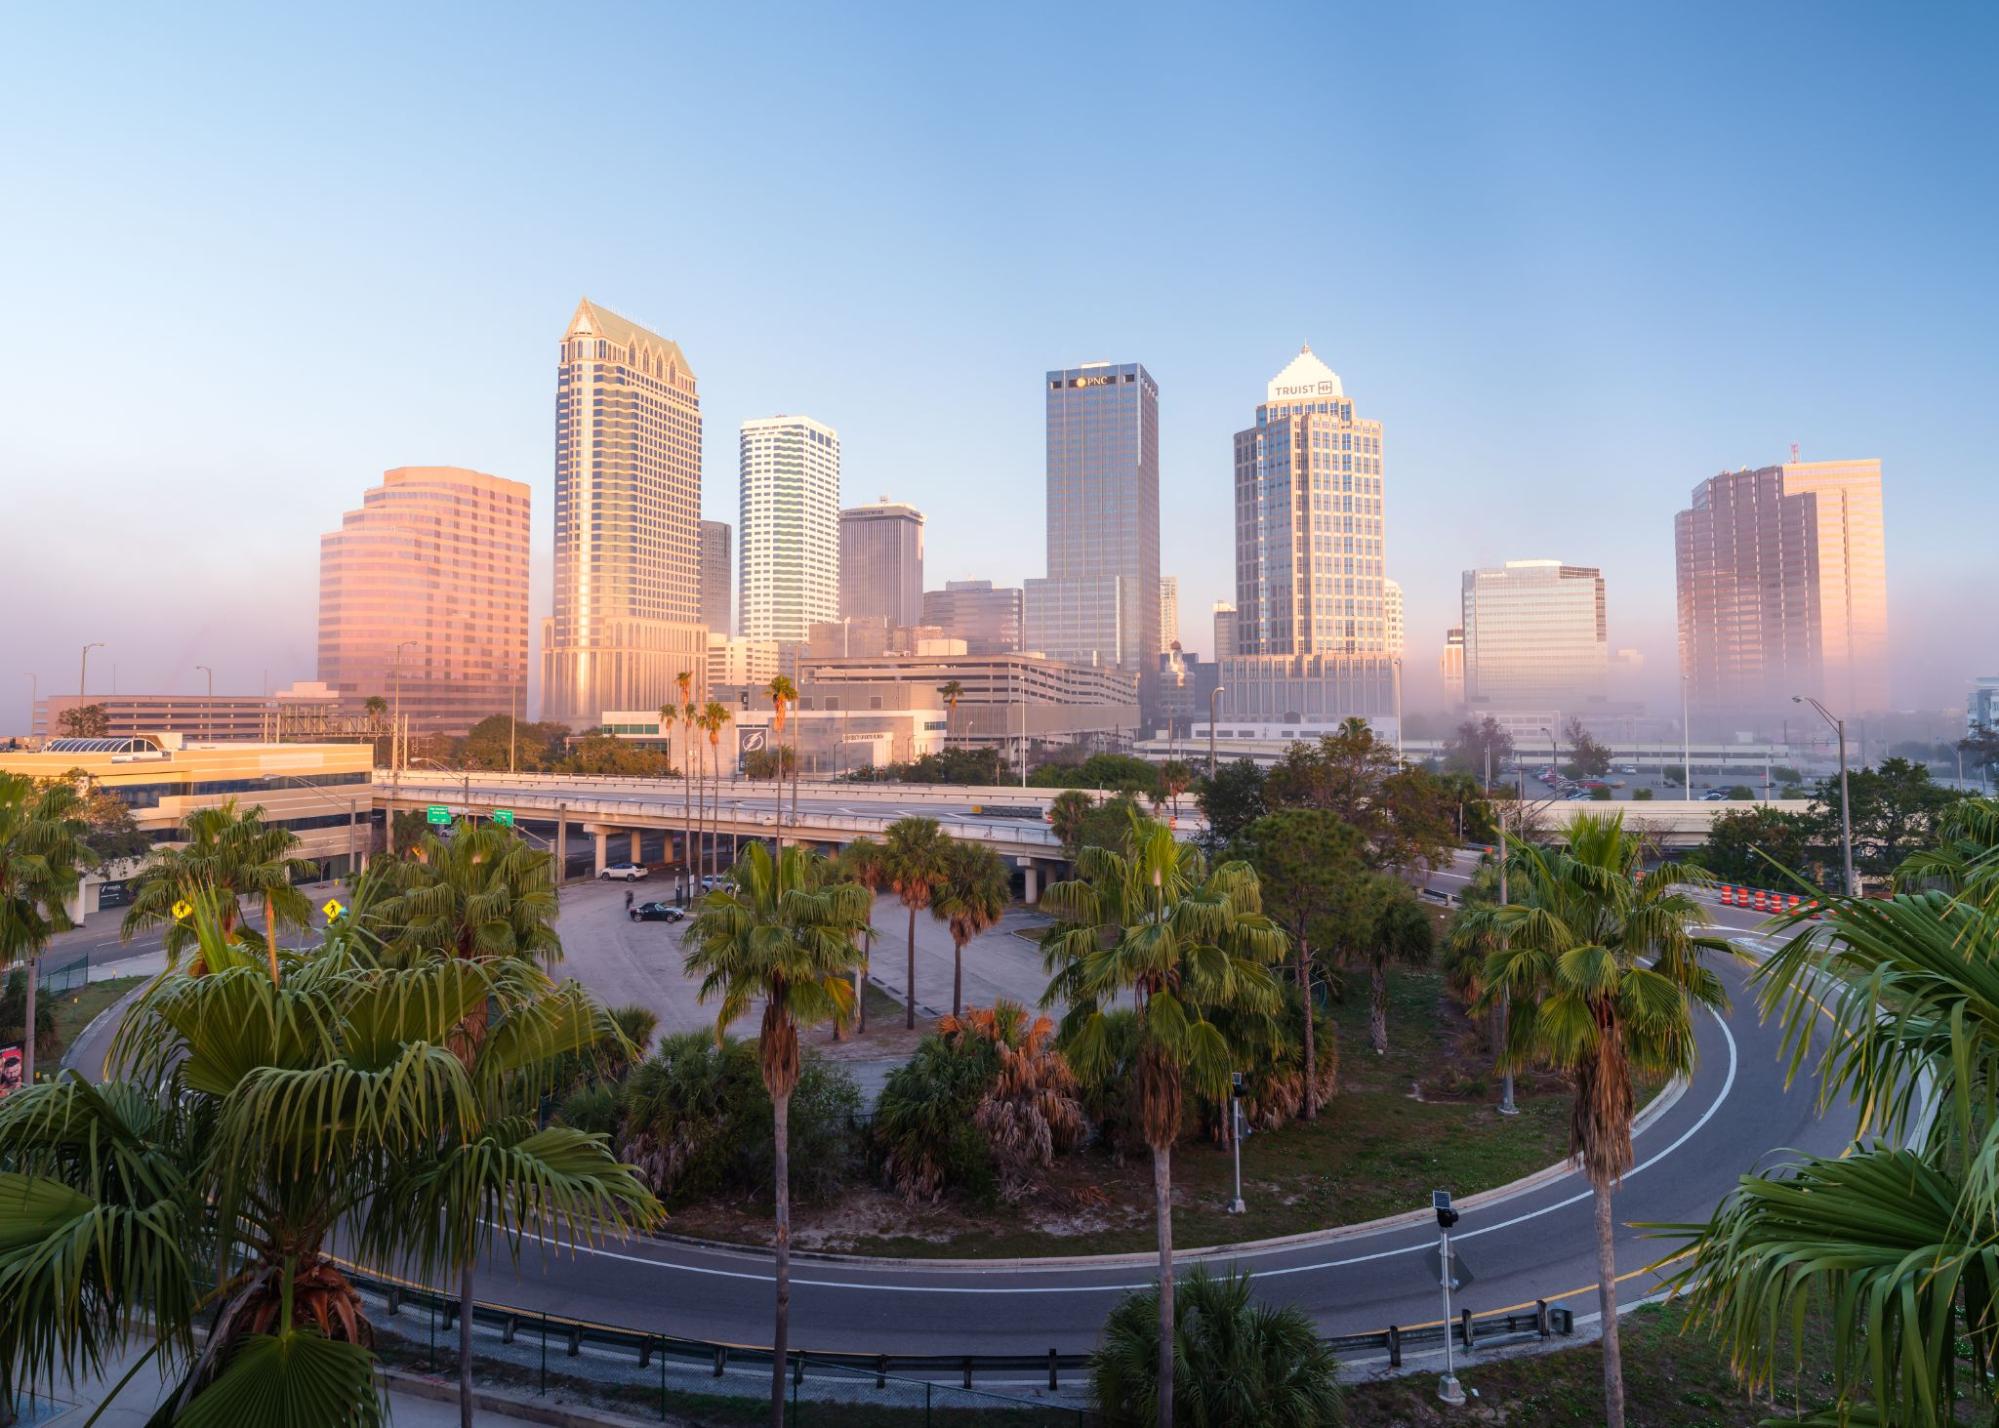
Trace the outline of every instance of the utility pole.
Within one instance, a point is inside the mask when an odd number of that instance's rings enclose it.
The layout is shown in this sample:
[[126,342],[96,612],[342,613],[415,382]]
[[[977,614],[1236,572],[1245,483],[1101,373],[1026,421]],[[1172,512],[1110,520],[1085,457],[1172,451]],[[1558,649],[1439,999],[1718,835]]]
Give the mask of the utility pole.
[[1211,781],[1216,777],[1216,705],[1218,696],[1225,691],[1226,687],[1218,684],[1210,693],[1209,704],[1210,708],[1208,773]]
[[79,700],[85,699],[87,692],[87,663],[90,650],[104,647],[103,642],[94,642],[83,645],[80,663],[79,686]]
[[[1509,905],[1508,878],[1508,851],[1505,812],[1497,809],[1499,816],[1499,898],[1502,909]],[[1499,1009],[1498,1049],[1502,1058],[1506,1058],[1506,1050],[1510,1037],[1510,989],[1503,989]],[[1504,1062],[1507,1068],[1503,1074],[1503,1096],[1497,1112],[1503,1116],[1518,1115],[1514,1092],[1514,1075],[1508,1057]],[[1492,750],[1488,741],[1485,752],[1486,771],[1485,782],[1489,806],[1494,806],[1491,799],[1492,769]]]
[[1455,1375],[1451,1335],[1453,1324],[1451,1305],[1452,1276],[1450,1230],[1460,1219],[1459,1213],[1452,1208],[1450,1191],[1438,1190],[1433,1192],[1433,1206],[1440,1230],[1440,1279],[1443,1297],[1443,1334],[1446,1362],[1445,1373],[1439,1385],[1439,1399],[1449,1405],[1461,1406],[1467,1401],[1464,1392]]

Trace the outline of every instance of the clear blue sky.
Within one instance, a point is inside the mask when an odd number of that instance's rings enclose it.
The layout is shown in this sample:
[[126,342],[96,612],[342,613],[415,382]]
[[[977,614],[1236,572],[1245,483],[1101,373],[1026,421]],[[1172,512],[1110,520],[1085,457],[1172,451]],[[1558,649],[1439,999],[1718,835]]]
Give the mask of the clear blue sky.
[[1826,6],[964,7],[599,6],[10,8],[0,23],[1,487],[9,517],[0,727],[19,726],[32,670],[46,691],[74,689],[77,646],[94,639],[93,686],[196,691],[204,662],[230,691],[313,676],[317,538],[390,465],[459,463],[530,481],[536,490],[537,613],[547,605],[555,341],[582,293],[678,339],[702,382],[709,515],[735,519],[735,424],[783,409],[841,428],[848,499],[912,499],[930,513],[928,580],[1041,573],[1041,372],[1077,360],[1142,360],[1161,383],[1165,570],[1180,575],[1188,643],[1205,648],[1208,604],[1232,593],[1230,444],[1274,371],[1308,339],[1387,432],[1389,569],[1408,589],[1412,694],[1427,692],[1464,566],[1545,554],[1605,568],[1614,644],[1638,646],[1671,679],[1672,513],[1706,474],[1784,458],[1877,455],[1886,461],[1891,605],[1906,705],[1960,705],[1966,676],[1999,671],[1994,558],[1999,519],[1999,178],[1999,28],[1980,8]]

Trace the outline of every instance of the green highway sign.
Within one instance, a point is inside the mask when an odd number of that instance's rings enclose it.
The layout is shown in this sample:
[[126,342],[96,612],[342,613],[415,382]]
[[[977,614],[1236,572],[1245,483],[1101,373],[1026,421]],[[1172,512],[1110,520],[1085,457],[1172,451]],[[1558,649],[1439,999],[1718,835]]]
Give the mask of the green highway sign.
[[429,805],[427,811],[427,820],[430,825],[445,825],[451,823],[451,814],[447,806],[441,805]]
[[491,818],[493,823],[504,826],[512,827],[515,822],[515,816],[512,809],[497,809],[492,812]]

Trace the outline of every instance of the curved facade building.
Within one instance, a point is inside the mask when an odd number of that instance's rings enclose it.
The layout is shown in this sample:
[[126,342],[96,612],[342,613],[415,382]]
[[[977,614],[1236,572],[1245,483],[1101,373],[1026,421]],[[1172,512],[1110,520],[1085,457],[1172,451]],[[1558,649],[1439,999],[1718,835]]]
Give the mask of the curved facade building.
[[528,656],[530,488],[524,483],[455,467],[404,467],[385,472],[382,484],[365,493],[361,509],[346,513],[340,528],[321,536],[317,677],[350,702],[375,695],[397,701],[413,732],[462,733],[483,717],[511,710],[524,689]]

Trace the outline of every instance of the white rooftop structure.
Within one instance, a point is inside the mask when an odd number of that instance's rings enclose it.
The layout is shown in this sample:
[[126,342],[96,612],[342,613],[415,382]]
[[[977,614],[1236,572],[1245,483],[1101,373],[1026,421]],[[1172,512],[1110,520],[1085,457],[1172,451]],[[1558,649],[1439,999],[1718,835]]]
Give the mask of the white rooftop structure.
[[1340,377],[1312,352],[1307,343],[1293,360],[1267,384],[1266,402],[1298,400],[1317,396],[1340,397],[1344,395]]

